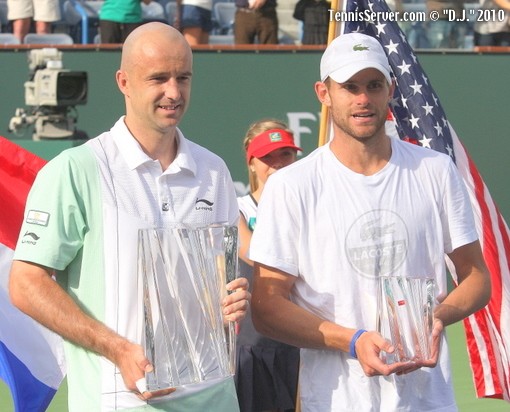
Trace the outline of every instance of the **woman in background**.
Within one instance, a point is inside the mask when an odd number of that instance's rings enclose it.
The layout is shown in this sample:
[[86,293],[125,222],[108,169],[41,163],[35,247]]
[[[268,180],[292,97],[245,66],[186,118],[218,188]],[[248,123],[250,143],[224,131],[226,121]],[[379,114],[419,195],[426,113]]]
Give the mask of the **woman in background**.
[[[294,411],[296,406],[299,358],[299,349],[267,338],[257,333],[251,321],[251,313],[248,308],[247,316],[239,325],[236,348],[237,356],[235,380],[241,412],[280,411]],[[249,175],[250,193],[238,199],[241,216],[239,226],[240,250],[240,273],[252,283],[253,275],[253,263],[247,256],[252,233],[255,227],[257,206],[265,184],[271,174],[295,161],[297,157],[297,151],[303,150],[295,145],[292,132],[285,123],[272,119],[266,119],[254,123],[250,126],[244,140],[244,145]]]
[[484,19],[475,22],[474,29],[474,42],[475,46],[510,46],[510,0],[482,0],[479,13],[483,13]]
[[177,11],[173,25],[175,27],[181,31],[190,46],[205,44],[209,43],[210,34],[213,28],[212,12],[213,6],[213,0],[176,0],[177,4]]

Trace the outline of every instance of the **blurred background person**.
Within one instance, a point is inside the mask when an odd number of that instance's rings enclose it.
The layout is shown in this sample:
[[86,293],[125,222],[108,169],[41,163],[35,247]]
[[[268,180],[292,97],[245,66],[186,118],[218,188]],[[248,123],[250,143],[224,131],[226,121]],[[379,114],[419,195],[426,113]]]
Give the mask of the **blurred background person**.
[[278,19],[276,10],[277,4],[276,0],[235,0],[236,8],[234,23],[234,40],[235,44],[278,44]]
[[480,9],[482,13],[488,13],[488,17],[475,22],[474,31],[474,41],[476,46],[510,46],[510,1],[506,0],[483,0]]
[[151,0],[105,0],[105,1],[99,13],[100,37],[102,43],[124,43],[125,39],[132,31],[143,23],[141,2],[147,4],[151,3]]
[[[280,411],[295,411],[297,390],[299,359],[299,349],[265,337],[256,332],[251,320],[251,314],[249,307],[245,319],[239,323],[236,348],[237,354],[235,381],[241,412]],[[240,251],[240,275],[252,281],[253,262],[246,257],[249,247],[252,233],[256,223],[257,205],[267,180],[271,174],[295,161],[297,157],[297,151],[303,150],[295,145],[292,132],[285,123],[274,119],[265,119],[253,123],[249,128],[244,139],[244,144],[249,175],[250,193],[237,199],[241,214],[239,225]]]
[[212,10],[213,4],[212,0],[177,0],[177,9],[176,18],[173,25],[181,31],[190,46],[209,43],[209,37],[213,27],[212,18]]
[[302,34],[301,43],[305,45],[316,44],[327,44],[329,21],[329,10],[331,7],[331,2],[324,0],[299,0],[296,4],[293,15],[295,19],[302,21]]
[[439,19],[435,21],[429,20],[427,23],[427,29],[428,47],[433,49],[444,48],[464,48],[465,40],[468,28],[467,21],[457,21],[462,19],[464,7],[464,0],[426,0],[427,17],[433,11],[438,13]]
[[13,34],[17,36],[22,44],[24,39],[31,29],[32,21],[35,21],[35,32],[40,34],[51,33],[52,29],[52,23],[60,20],[61,16],[59,0],[7,0],[8,16],[8,20],[12,21]]

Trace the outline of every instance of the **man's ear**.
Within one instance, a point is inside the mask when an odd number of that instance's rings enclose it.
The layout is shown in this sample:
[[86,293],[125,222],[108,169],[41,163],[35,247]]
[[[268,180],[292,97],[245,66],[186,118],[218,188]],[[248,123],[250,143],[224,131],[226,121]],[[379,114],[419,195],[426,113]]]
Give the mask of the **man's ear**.
[[116,73],[116,80],[118,87],[123,94],[127,96],[129,95],[128,92],[128,81],[127,77],[126,72],[122,70],[118,70]]
[[315,91],[319,102],[327,106],[330,106],[331,102],[331,100],[329,94],[328,88],[325,82],[321,82],[319,81],[315,83]]
[[388,102],[390,102],[394,95],[396,84],[394,78],[389,86],[389,97]]

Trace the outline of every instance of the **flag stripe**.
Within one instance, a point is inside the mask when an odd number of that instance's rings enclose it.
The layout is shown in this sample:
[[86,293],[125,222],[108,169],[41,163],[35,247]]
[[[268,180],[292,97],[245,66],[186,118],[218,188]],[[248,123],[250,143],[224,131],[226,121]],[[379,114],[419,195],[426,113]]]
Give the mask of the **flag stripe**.
[[2,213],[0,213],[0,243],[14,249],[17,240],[23,217],[24,206],[28,192],[32,184],[37,172],[46,162],[34,154],[25,150],[20,150],[21,148],[5,138],[0,137],[1,148],[0,153],[0,205],[2,205]]
[[46,385],[33,376],[28,368],[0,341],[0,375],[11,389],[14,406],[16,411],[30,412],[31,411],[42,411],[46,410],[57,390]]
[[[475,381],[475,389],[479,397],[489,397],[509,400],[508,361],[505,345],[502,328],[502,306],[508,298],[508,288],[505,296],[503,282],[508,282],[510,272],[507,256],[510,256],[509,237],[508,228],[492,199],[484,182],[474,163],[460,143],[454,134],[454,148],[457,155],[459,170],[465,170],[459,162],[467,161],[469,165],[469,175],[472,179],[465,178],[469,190],[474,190],[481,219],[482,226],[481,231],[482,235],[481,240],[485,260],[491,274],[492,290],[492,297],[488,307],[472,316],[469,322],[478,324],[478,335],[468,335],[468,329],[466,333],[469,353]],[[480,358],[479,348],[486,355]],[[499,347],[505,350],[495,350]]]
[[61,338],[25,315],[11,304],[8,294],[8,278],[15,246],[23,218],[24,207],[29,190],[39,169],[45,164],[44,160],[5,139],[0,136],[0,202],[2,209],[0,216],[0,377],[6,382],[10,389],[16,412],[41,412],[45,411],[63,379],[65,371],[62,343]]

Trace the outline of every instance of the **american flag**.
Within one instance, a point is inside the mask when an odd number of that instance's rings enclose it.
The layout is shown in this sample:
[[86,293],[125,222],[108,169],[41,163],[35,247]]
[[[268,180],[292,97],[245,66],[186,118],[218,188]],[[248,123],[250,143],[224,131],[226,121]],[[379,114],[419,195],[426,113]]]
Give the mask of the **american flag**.
[[[390,106],[399,138],[448,154],[455,161],[468,189],[474,212],[479,236],[486,262],[491,274],[492,286],[492,297],[488,306],[464,320],[468,350],[477,396],[503,399],[510,401],[510,231],[493,200],[476,167],[448,121],[445,113],[426,75],[420,65],[416,56],[396,22],[380,19],[372,21],[358,22],[352,19],[343,23],[343,28],[335,29],[335,35],[353,32],[362,32],[379,40],[387,55],[394,74],[397,86]],[[384,0],[346,0],[344,11],[360,13],[375,12],[371,16],[383,17],[390,10]],[[448,266],[455,282],[456,278],[453,266],[447,259]]]

